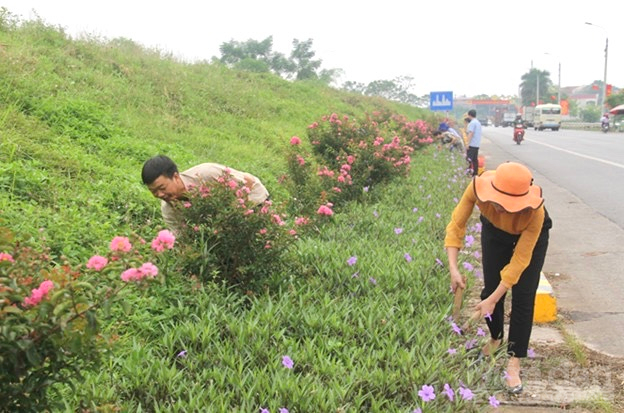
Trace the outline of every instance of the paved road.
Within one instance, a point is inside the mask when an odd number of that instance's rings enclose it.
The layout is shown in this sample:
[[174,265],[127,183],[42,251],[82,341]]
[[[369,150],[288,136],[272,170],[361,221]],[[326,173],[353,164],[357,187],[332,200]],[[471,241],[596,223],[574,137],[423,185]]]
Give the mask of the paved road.
[[[589,152],[597,149],[576,144],[573,148],[564,144],[564,131],[550,133],[551,141],[547,142],[537,132],[528,131],[526,141],[519,146],[513,144],[511,140],[512,129],[486,127],[480,153],[486,157],[486,169],[493,169],[503,161],[517,161],[525,164],[534,172],[535,183],[543,188],[546,205],[553,220],[550,244],[544,270],[552,279],[559,310],[573,321],[567,328],[590,348],[613,356],[624,357],[624,214],[618,213],[624,209],[624,200],[618,198],[620,193],[609,188],[624,188],[624,157],[619,149],[608,155]],[[618,140],[618,149],[624,142],[624,133],[605,136]],[[591,175],[592,179],[576,178],[581,175]]]

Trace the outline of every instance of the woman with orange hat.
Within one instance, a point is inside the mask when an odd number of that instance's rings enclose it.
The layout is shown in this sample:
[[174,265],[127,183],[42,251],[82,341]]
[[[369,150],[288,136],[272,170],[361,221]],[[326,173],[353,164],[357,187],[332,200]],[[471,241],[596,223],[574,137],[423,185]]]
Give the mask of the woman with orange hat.
[[523,389],[520,373],[520,359],[526,357],[533,323],[534,301],[548,245],[549,230],[553,225],[544,206],[541,188],[533,184],[532,174],[526,166],[513,162],[502,163],[495,171],[487,171],[473,178],[452,214],[452,218],[446,229],[445,246],[449,263],[451,289],[465,288],[465,279],[460,272],[457,264],[459,251],[463,246],[467,223],[476,204],[480,212],[482,258],[484,285],[480,297],[482,301],[476,307],[485,318],[490,332],[490,340],[481,350],[481,356],[488,356],[501,344],[504,334],[504,302],[507,291],[512,289],[512,297],[507,350],[509,357],[505,377],[507,390],[513,394],[520,394]]

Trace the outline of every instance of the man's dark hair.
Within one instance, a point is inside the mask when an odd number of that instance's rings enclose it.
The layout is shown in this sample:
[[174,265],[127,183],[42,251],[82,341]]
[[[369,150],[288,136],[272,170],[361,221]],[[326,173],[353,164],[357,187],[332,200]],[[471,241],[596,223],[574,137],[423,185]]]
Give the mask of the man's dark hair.
[[158,177],[163,176],[171,179],[178,170],[176,165],[169,157],[162,155],[158,155],[147,160],[144,164],[142,170],[142,180],[145,185],[151,185]]
[[472,109],[468,111],[468,115],[474,118],[476,118],[477,114],[476,110]]

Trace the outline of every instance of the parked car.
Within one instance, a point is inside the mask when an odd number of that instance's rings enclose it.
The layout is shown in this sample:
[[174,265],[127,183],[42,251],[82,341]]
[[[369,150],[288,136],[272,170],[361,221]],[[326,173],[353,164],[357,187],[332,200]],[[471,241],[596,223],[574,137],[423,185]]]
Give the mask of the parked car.
[[486,116],[485,118],[478,118],[478,119],[482,126],[489,126],[490,124],[489,120]]

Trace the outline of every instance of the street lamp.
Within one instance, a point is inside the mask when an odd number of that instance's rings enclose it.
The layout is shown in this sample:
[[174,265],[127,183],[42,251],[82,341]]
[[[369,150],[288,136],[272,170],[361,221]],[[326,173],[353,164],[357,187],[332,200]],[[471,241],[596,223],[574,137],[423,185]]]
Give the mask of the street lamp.
[[603,88],[602,95],[601,110],[604,109],[605,104],[606,100],[607,75],[607,70],[608,48],[608,33],[606,29],[605,28],[590,22],[585,22],[586,25],[589,25],[597,27],[603,30],[604,30],[606,37],[605,50],[604,73]]
[[[559,58],[558,67],[558,85],[557,89],[558,93],[557,98],[557,103],[560,104],[561,104],[561,63]],[[553,54],[546,52],[543,54],[547,55],[554,56]]]

